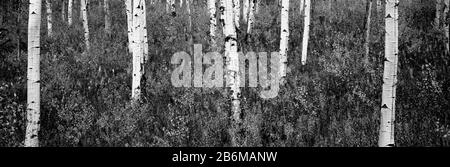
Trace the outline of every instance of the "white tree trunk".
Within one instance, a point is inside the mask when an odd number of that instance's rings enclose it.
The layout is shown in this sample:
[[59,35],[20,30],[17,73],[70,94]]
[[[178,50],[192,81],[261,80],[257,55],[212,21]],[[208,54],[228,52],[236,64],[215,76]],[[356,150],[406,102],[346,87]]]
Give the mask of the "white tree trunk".
[[126,9],[127,21],[127,25],[128,43],[128,47],[129,53],[132,53],[133,49],[132,45],[132,41],[133,19],[132,13],[133,9],[133,0],[126,0],[125,3]]
[[191,6],[193,1],[191,0],[187,0],[186,3],[187,12],[188,16],[188,32],[189,36],[187,49],[190,55],[192,55],[194,54],[194,50],[193,48],[194,44],[193,37],[193,28],[192,19]]
[[[233,3],[231,0],[227,0],[223,3],[225,3],[225,32],[226,30],[225,39],[225,46],[226,64],[227,74],[226,72],[227,80],[227,87],[230,87],[231,95],[231,110],[233,114],[233,118],[232,123],[233,130],[236,130],[240,121],[240,103],[238,95],[240,94],[240,89],[239,87],[240,83],[239,74],[239,59],[237,49],[237,43],[236,36],[237,38],[236,29],[234,23],[235,23],[233,15],[234,12]],[[232,145],[235,146],[237,145],[236,137],[232,137]],[[233,132],[232,131],[232,135],[237,133]]]
[[175,0],[170,0],[170,7],[172,14],[176,12],[175,9],[176,5],[175,7]]
[[[287,55],[288,51],[289,37],[289,32],[290,34],[289,27],[289,0],[282,0],[281,9],[281,25],[280,44],[280,58],[279,75],[280,79],[282,79],[286,76]],[[280,80],[282,84],[283,80]]]
[[210,32],[211,48],[213,48],[213,50],[216,50],[216,31],[217,27],[216,12],[215,0],[208,0],[208,6],[210,17]]
[[305,65],[306,63],[308,46],[309,38],[310,25],[311,11],[311,0],[305,0],[305,10],[304,27],[303,37],[302,46],[302,54],[301,61],[302,65]]
[[239,31],[240,27],[240,21],[241,13],[240,15],[241,9],[240,4],[240,0],[232,0],[233,2],[234,14],[233,14],[234,16],[235,26]]
[[147,16],[146,9],[147,9],[146,7],[146,3],[144,0],[143,5],[144,12],[143,15],[143,33],[144,39],[143,46],[144,44],[143,49],[144,55],[143,60],[143,64],[145,64],[149,58],[148,49],[149,49],[148,42],[148,34],[146,20],[146,14]]
[[144,6],[145,1],[139,1],[135,0],[137,1],[133,1],[133,28],[132,33],[133,41],[132,39],[133,45],[133,56],[132,61],[133,65],[132,86],[132,100],[135,101],[140,99],[141,93],[141,87],[140,85],[143,74],[144,52],[145,39],[144,34],[144,27],[146,24],[144,13],[145,15],[145,10]]
[[107,35],[110,35],[111,33],[111,16],[110,5],[110,1],[108,0],[104,0],[104,4],[105,16],[105,31]]
[[27,80],[27,119],[25,140],[24,143],[25,147],[39,147],[38,133],[40,128],[40,64],[40,34],[41,12],[41,7],[42,3],[41,0],[29,0],[29,11],[28,34],[28,57]]
[[225,12],[225,0],[219,0],[219,8],[220,16],[219,21],[222,27],[222,30],[224,35],[226,34],[225,23],[225,17],[226,19]]
[[305,3],[304,4],[305,0],[300,0],[300,6],[299,7],[300,15],[303,16],[303,14]]
[[250,3],[251,0],[243,0],[243,13],[242,11],[243,17],[243,21],[246,22],[248,21],[248,15],[249,11]]
[[52,13],[51,4],[51,0],[46,0],[46,4],[47,18],[47,25],[48,37],[52,37],[53,36],[52,25]]
[[62,21],[65,22],[66,20],[66,0],[63,0],[62,2],[62,6],[61,13]]
[[386,30],[385,37],[385,53],[384,70],[383,77],[382,94],[381,117],[381,121],[379,135],[379,141],[378,145],[381,147],[385,147],[394,146],[395,111],[396,86],[397,82],[398,43],[398,0],[386,0],[385,26]]
[[90,35],[89,31],[88,20],[87,6],[88,0],[81,0],[81,5],[82,13],[82,19],[84,31],[84,35],[86,48],[86,51],[89,51],[90,49],[90,44],[89,39]]
[[178,3],[180,3],[179,7],[182,8],[183,4],[183,0],[179,0],[181,1]]
[[250,0],[250,4],[249,6],[250,8],[248,16],[247,30],[247,34],[250,34],[252,29],[253,24],[255,19],[255,13],[256,7],[255,2],[256,4],[257,0]]
[[366,19],[366,34],[364,46],[365,48],[365,56],[364,60],[366,64],[366,66],[369,62],[369,58],[370,46],[369,48],[370,40],[371,26],[370,22],[371,23],[372,5],[372,0],[368,0],[367,18]]
[[71,26],[73,22],[73,0],[69,0],[68,3],[68,22],[69,26]]
[[[445,24],[445,33],[447,41],[446,50],[447,53],[450,53],[450,48],[449,50],[450,46],[449,29],[450,29],[449,25],[449,21],[446,21]],[[450,5],[450,0],[444,0],[445,6],[444,10],[443,17],[446,18],[448,17],[448,13]]]

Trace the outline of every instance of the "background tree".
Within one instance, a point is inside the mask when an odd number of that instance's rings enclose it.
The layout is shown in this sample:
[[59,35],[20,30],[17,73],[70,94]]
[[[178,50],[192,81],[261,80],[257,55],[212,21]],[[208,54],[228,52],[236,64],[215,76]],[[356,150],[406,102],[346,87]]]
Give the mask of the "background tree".
[[52,37],[53,32],[52,29],[52,9],[51,0],[46,0],[46,4],[47,18],[47,35],[50,37]]
[[366,26],[365,43],[364,45],[365,49],[365,56],[364,61],[365,59],[365,64],[368,65],[369,63],[370,44],[370,42],[371,27],[371,23],[372,5],[372,0],[367,0],[367,12]]
[[73,0],[69,0],[68,3],[68,22],[69,26],[72,25],[73,21]]
[[289,25],[289,0],[282,0],[281,11],[281,20],[280,49],[280,65],[279,69],[280,69],[279,74],[280,80],[281,78],[283,82],[285,75],[286,77],[287,58],[289,39],[289,32],[290,34]]
[[28,55],[27,88],[27,120],[25,140],[25,147],[39,147],[39,141],[38,137],[40,126],[40,35],[41,13],[41,8],[42,4],[41,0],[30,0],[29,6],[28,43]]
[[301,61],[304,66],[306,63],[308,47],[309,37],[310,26],[311,12],[311,0],[305,0],[305,11],[304,24],[304,28],[302,46],[302,52]]
[[398,49],[398,0],[386,0],[385,29],[386,27],[385,40],[385,55],[384,68],[383,79],[382,94],[381,115],[381,119],[379,137],[379,141],[378,145],[381,147],[386,147],[395,146],[394,134],[395,124],[395,109],[396,91],[397,83]]
[[88,0],[81,0],[80,4],[81,6],[82,11],[82,15],[83,19],[82,18],[84,33],[84,38],[86,48],[86,52],[88,52],[90,49],[90,36],[89,27],[88,14],[87,10]]
[[111,18],[110,1],[108,0],[104,0],[104,4],[105,16],[105,31],[107,35],[110,35],[111,33]]

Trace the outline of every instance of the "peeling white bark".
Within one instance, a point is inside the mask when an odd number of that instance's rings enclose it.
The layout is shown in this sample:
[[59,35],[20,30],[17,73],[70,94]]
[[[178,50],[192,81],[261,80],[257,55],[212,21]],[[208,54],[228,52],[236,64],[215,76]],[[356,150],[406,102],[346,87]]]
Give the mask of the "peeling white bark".
[[304,27],[303,37],[302,48],[302,54],[301,61],[302,65],[305,65],[306,63],[307,58],[307,54],[309,38],[310,25],[311,11],[311,0],[305,0],[305,10]]

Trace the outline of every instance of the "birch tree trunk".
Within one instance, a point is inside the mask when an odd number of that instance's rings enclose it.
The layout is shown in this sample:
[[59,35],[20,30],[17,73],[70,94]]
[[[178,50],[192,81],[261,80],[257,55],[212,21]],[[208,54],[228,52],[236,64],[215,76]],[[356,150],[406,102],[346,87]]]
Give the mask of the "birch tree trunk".
[[450,24],[448,20],[448,13],[450,5],[450,0],[444,0],[445,6],[444,10],[443,17],[446,18],[445,27],[445,33],[447,41],[446,50],[447,54],[449,54],[450,52],[450,47],[449,28],[450,30],[449,24]]
[[52,37],[53,36],[52,25],[52,13],[51,4],[51,0],[46,0],[46,4],[47,18],[47,30],[48,34],[47,32],[48,37]]
[[243,13],[242,11],[243,15],[243,21],[246,22],[248,21],[248,16],[249,10],[250,0],[243,0]]
[[436,14],[435,20],[435,24],[437,27],[438,28],[440,27],[441,11],[442,7],[441,9],[441,5],[442,1],[440,0],[436,0],[436,7],[435,16]]
[[62,3],[62,7],[61,11],[62,9],[61,13],[62,21],[65,22],[66,20],[66,0],[63,0]]
[[233,115],[232,122],[232,129],[230,133],[232,146],[238,146],[241,141],[238,139],[237,132],[239,128],[239,123],[241,122],[240,117],[240,103],[238,95],[240,94],[240,90],[239,85],[240,85],[239,72],[239,61],[237,49],[237,43],[236,36],[237,38],[236,29],[234,23],[235,23],[233,15],[234,12],[233,3],[231,0],[226,0],[224,5],[225,9],[225,32],[226,30],[225,39],[225,46],[226,64],[227,74],[226,72],[227,83],[227,87],[230,87],[231,110]]
[[305,0],[300,0],[300,3],[299,10],[300,8],[299,12],[300,10],[300,15],[303,16],[303,12],[305,3]]
[[133,14],[133,0],[126,0],[125,3],[126,9],[127,21],[127,25],[128,43],[128,49],[129,53],[132,53],[133,49],[132,45],[132,41],[133,19],[132,12]]
[[233,14],[234,16],[235,26],[239,31],[240,27],[240,21],[241,13],[240,15],[241,10],[240,5],[240,0],[232,0],[233,2],[234,14]]
[[256,5],[255,5],[257,1],[258,0],[250,0],[250,5],[249,5],[250,7],[248,19],[247,30],[247,34],[251,34],[252,27],[255,19],[255,13],[254,13],[256,9]]
[[69,0],[68,3],[68,22],[69,26],[71,26],[73,22],[73,0]]
[[398,0],[386,0],[385,26],[386,30],[385,37],[385,57],[383,78],[382,93],[381,120],[379,135],[379,141],[378,145],[381,147],[386,147],[395,146],[394,138],[395,112],[396,85],[397,81],[397,73],[398,51]]
[[[144,44],[143,48],[144,56],[143,60],[143,64],[145,64],[149,58],[148,49],[149,49],[148,42],[148,33],[147,29],[146,14],[147,16],[146,9],[147,9],[146,6],[146,1],[143,1],[143,11],[144,9],[143,16],[143,33],[144,39],[143,46]],[[143,75],[144,75],[143,71],[142,74]]]
[[104,4],[105,16],[105,31],[108,36],[111,34],[111,16],[110,5],[110,1],[108,0],[104,0]]
[[24,145],[26,147],[39,147],[38,133],[40,128],[40,67],[40,34],[41,12],[41,7],[42,3],[41,0],[29,0],[29,11],[28,34],[28,57],[27,80],[27,121],[25,138]]
[[289,40],[289,35],[290,31],[289,30],[289,0],[282,0],[281,3],[281,25],[280,44],[280,64],[279,71],[280,83],[283,83],[283,80],[286,75],[287,56]]
[[194,46],[193,39],[193,32],[192,15],[191,10],[192,2],[194,1],[190,0],[187,0],[186,3],[187,10],[188,16],[188,22],[189,20],[188,29],[189,37],[188,42],[188,46],[187,50],[189,51],[190,55],[193,55],[194,53],[193,44]]
[[81,0],[81,4],[82,13],[81,13],[83,18],[82,19],[84,31],[84,35],[86,48],[86,51],[88,51],[90,50],[90,46],[89,37],[90,37],[89,30],[88,21],[87,6],[88,0]]
[[175,4],[175,0],[170,0],[170,11],[171,9],[172,16],[176,16],[176,15],[175,6],[176,8]]
[[225,0],[219,0],[219,8],[220,16],[219,21],[222,27],[222,30],[224,35],[226,34],[225,23],[225,17],[226,19],[225,12]]
[[302,48],[302,54],[301,61],[302,65],[305,65],[306,63],[308,46],[309,38],[310,25],[311,9],[311,0],[305,0],[305,10],[304,27],[303,37]]
[[216,12],[215,0],[208,0],[208,6],[210,17],[210,36],[211,48],[214,48],[211,50],[216,50],[216,31],[217,27]]
[[366,65],[370,64],[369,63],[369,58],[370,46],[369,48],[370,42],[371,24],[370,25],[371,21],[372,5],[372,0],[368,0],[367,3],[368,3],[367,10],[366,28],[365,43],[364,42],[365,51],[365,55],[364,60]]
[[135,0],[137,1],[133,1],[133,28],[132,33],[133,41],[132,39],[133,45],[133,58],[132,63],[133,67],[132,84],[132,100],[135,101],[139,100],[141,96],[141,87],[140,85],[143,74],[144,46],[145,42],[144,41],[144,32],[143,34],[145,23],[145,16],[144,18],[145,10],[144,5],[145,1]]

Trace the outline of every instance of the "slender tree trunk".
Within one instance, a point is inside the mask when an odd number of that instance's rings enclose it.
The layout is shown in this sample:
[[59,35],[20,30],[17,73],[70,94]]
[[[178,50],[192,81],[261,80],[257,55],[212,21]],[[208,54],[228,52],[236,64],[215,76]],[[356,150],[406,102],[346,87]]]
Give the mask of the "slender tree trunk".
[[41,11],[41,7],[42,3],[41,0],[29,0],[29,13],[28,36],[28,50],[27,91],[27,122],[25,139],[24,143],[25,147],[39,147],[38,133],[40,128],[40,67],[40,33]]
[[378,145],[381,147],[395,146],[394,138],[395,116],[395,109],[396,89],[397,79],[398,45],[398,0],[386,0],[386,5],[385,26],[386,30],[385,37],[385,55],[382,92],[381,119],[380,129],[379,134],[379,141]]
[[370,25],[371,21],[372,5],[372,0],[368,0],[367,3],[368,3],[367,12],[366,29],[365,44],[364,42],[365,52],[365,56],[364,60],[366,65],[370,64],[369,63],[369,62],[370,42],[371,24]]
[[444,17],[446,21],[445,24],[445,33],[447,41],[446,50],[447,54],[449,54],[450,52],[450,45],[449,40],[450,42],[449,33],[449,28],[450,30],[449,23],[448,12],[449,10],[450,0],[444,0],[445,5],[443,17]]
[[144,54],[144,43],[145,45],[144,39],[145,39],[143,34],[145,23],[145,16],[144,18],[145,10],[144,5],[145,1],[135,0],[133,2],[133,31],[132,29],[133,37],[133,61],[132,90],[132,100],[135,101],[139,100],[141,97],[141,85],[140,85],[144,70],[143,66]]
[[193,1],[191,0],[187,0],[186,2],[188,17],[189,24],[188,27],[189,38],[187,51],[188,50],[190,54],[191,55],[195,54],[194,53],[193,48],[194,45],[193,40],[193,31],[192,16],[191,9]]
[[243,15],[243,21],[246,22],[248,21],[248,17],[250,2],[250,0],[243,0],[243,13],[242,11]]
[[68,3],[68,22],[69,26],[71,26],[73,22],[73,0],[69,0]]
[[251,34],[252,27],[255,19],[255,15],[256,5],[255,5],[257,1],[258,0],[250,0],[250,7],[248,19],[247,30],[247,34]]
[[[143,49],[144,55],[143,64],[147,64],[146,63],[149,58],[149,54],[148,51],[149,50],[148,41],[148,34],[146,17],[147,13],[146,10],[147,10],[146,6],[146,2],[144,0],[143,5],[144,12],[143,15],[143,31],[144,39],[143,46],[144,44]],[[144,75],[144,74],[145,73],[141,74]]]
[[132,17],[133,9],[133,0],[126,0],[125,3],[126,9],[127,21],[127,25],[128,43],[128,49],[129,53],[132,53],[133,49],[132,43],[133,44],[132,40],[133,20],[133,15]]
[[108,0],[104,0],[104,4],[105,16],[105,31],[108,36],[111,35],[111,16],[110,5],[110,1]]
[[225,23],[225,17],[226,19],[225,12],[225,0],[219,0],[219,8],[220,16],[219,21],[222,27],[222,30],[224,35],[226,34]]
[[299,7],[300,11],[300,15],[303,16],[303,13],[305,5],[305,0],[300,0],[300,6]]
[[240,21],[241,13],[240,15],[241,9],[240,4],[240,0],[231,0],[233,1],[234,15],[235,26],[237,29],[238,31],[240,28]]
[[180,0],[179,4],[180,2],[179,8],[180,6],[180,10],[183,6],[183,0]]
[[176,16],[176,9],[175,0],[170,0],[170,8],[172,15],[172,16]]
[[47,28],[48,34],[47,32],[48,37],[52,37],[53,33],[52,28],[52,13],[51,4],[51,0],[46,0],[46,4],[47,18]]
[[304,27],[303,37],[302,48],[302,55],[301,59],[302,65],[305,65],[306,63],[308,46],[309,38],[310,25],[311,11],[311,0],[305,0],[305,10]]
[[66,13],[66,0],[63,0],[62,3],[62,7],[61,11],[62,9],[61,13],[62,21],[65,22],[66,20],[66,16],[67,18]]
[[90,45],[89,38],[90,36],[88,22],[88,15],[87,10],[88,0],[81,0],[81,4],[82,13],[81,13],[83,17],[82,18],[83,26],[84,30],[84,34],[86,49],[86,51],[89,51],[90,49]]
[[230,133],[232,142],[232,146],[240,146],[242,141],[238,138],[239,124],[241,123],[240,114],[240,101],[238,95],[240,94],[240,90],[239,85],[240,85],[239,72],[239,61],[237,49],[237,43],[236,36],[237,38],[236,29],[234,23],[235,23],[233,15],[234,12],[232,0],[229,1],[227,0],[223,3],[225,3],[225,29],[226,33],[225,42],[225,51],[227,66],[226,65],[227,73],[226,72],[227,80],[227,87],[230,87],[231,95],[230,100],[231,98],[231,110],[233,115],[232,122],[232,128]]
[[216,12],[215,0],[208,0],[208,6],[210,17],[210,35],[211,49],[215,51],[217,47],[216,42],[216,31],[217,27]]
[[287,55],[288,51],[289,39],[289,32],[290,34],[289,25],[289,0],[282,0],[281,3],[282,3],[281,8],[281,25],[280,44],[280,63],[279,72],[280,82],[283,83],[283,80],[286,75]]
[[441,11],[441,8],[442,10],[441,5],[442,1],[440,0],[436,0],[436,8],[435,15],[436,15],[435,20],[435,24],[439,29],[440,27]]

